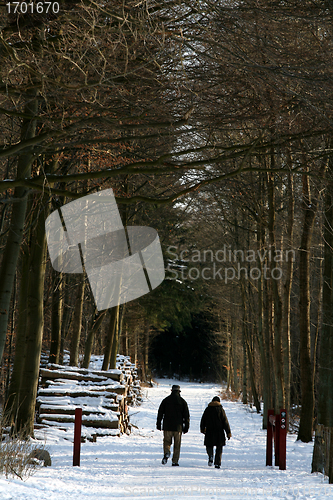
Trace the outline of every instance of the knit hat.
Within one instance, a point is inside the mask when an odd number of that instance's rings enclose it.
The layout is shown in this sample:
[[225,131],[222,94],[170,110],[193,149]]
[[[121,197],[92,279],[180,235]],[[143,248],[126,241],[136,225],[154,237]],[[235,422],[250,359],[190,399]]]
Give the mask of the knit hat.
[[212,401],[215,402],[213,401],[217,402],[220,402],[220,398],[218,396],[214,396],[216,397],[213,397]]
[[177,391],[181,392],[180,387],[179,385],[173,385],[171,390],[173,391]]

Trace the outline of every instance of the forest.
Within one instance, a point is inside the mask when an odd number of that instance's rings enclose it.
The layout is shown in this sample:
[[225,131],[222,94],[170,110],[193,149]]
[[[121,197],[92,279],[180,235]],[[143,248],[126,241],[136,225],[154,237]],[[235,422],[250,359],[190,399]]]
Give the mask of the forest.
[[[57,9],[23,10],[0,4],[0,190],[0,320],[1,404],[14,426],[32,437],[41,352],[48,352],[50,362],[61,364],[65,352],[70,352],[70,365],[88,367],[92,353],[104,355],[103,369],[114,368],[117,353],[128,355],[140,368],[142,381],[158,376],[220,381],[246,404],[253,404],[259,413],[263,401],[263,428],[267,426],[267,410],[286,408],[302,442],[314,442],[312,471],[325,472],[333,483],[333,188],[332,127],[333,111],[333,4],[328,0],[246,0],[122,0],[59,0]],[[155,290],[133,301],[98,312],[85,274],[61,273],[52,268],[46,242],[45,222],[49,214],[72,201],[109,188],[113,189],[123,226],[148,226],[157,230],[164,255],[165,279]]]

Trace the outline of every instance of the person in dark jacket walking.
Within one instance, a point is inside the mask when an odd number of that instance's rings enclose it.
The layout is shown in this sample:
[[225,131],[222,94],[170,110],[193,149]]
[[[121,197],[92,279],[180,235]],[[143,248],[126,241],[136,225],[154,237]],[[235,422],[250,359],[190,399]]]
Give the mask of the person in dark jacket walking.
[[185,400],[180,395],[180,389],[179,385],[173,385],[171,394],[162,401],[159,408],[157,418],[157,422],[156,426],[158,430],[162,430],[162,420],[163,424],[164,437],[163,442],[164,456],[162,460],[162,464],[166,464],[168,459],[170,456],[170,450],[173,438],[174,444],[172,462],[172,466],[178,466],[180,451],[182,433],[187,433],[189,429],[189,422],[190,418],[188,406]]
[[226,415],[218,396],[215,396],[208,405],[203,414],[201,419],[200,428],[201,432],[205,434],[204,444],[209,458],[208,465],[212,466],[213,462],[214,446],[216,446],[215,457],[214,463],[216,468],[220,468],[221,464],[222,453],[223,447],[226,443],[225,438],[225,432],[226,432],[228,440],[231,438],[231,432],[229,423]]

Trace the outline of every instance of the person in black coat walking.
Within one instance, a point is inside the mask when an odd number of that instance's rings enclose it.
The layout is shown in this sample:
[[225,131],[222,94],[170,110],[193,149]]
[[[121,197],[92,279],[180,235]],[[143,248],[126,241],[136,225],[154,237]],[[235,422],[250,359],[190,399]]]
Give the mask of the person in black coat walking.
[[216,468],[220,468],[221,464],[222,453],[223,447],[226,443],[225,438],[225,433],[227,434],[227,438],[231,439],[231,432],[229,423],[226,415],[218,396],[215,396],[208,405],[203,414],[201,419],[200,428],[201,432],[205,434],[204,444],[209,458],[208,464],[210,467],[213,463],[214,446],[216,446],[215,457],[214,463]]
[[162,420],[163,424],[164,437],[163,442],[164,456],[162,460],[162,464],[166,464],[168,459],[170,456],[170,449],[172,442],[172,438],[174,441],[174,447],[172,461],[172,466],[178,466],[180,451],[182,433],[187,433],[189,429],[189,424],[190,418],[188,406],[185,400],[180,395],[180,389],[179,385],[173,385],[171,395],[165,398],[161,403],[158,412],[156,426],[158,430],[162,430]]

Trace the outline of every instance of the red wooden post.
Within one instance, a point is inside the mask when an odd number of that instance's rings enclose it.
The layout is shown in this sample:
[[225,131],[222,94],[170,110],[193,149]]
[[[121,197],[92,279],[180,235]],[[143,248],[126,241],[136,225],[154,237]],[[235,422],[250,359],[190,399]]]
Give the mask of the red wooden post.
[[275,466],[279,466],[279,462],[280,456],[279,454],[280,450],[280,414],[277,414],[275,417],[275,462]]
[[80,466],[80,458],[81,436],[82,414],[82,408],[76,408],[75,411],[74,437],[73,459],[73,466]]
[[287,418],[287,414],[285,409],[281,409],[280,412],[280,426],[279,447],[279,469],[282,470],[286,470],[286,438],[287,430],[286,426]]
[[274,417],[274,410],[270,409],[269,411],[268,409],[267,426],[267,430],[266,451],[266,466],[270,465],[271,467],[272,463],[273,445],[273,424],[270,417]]

